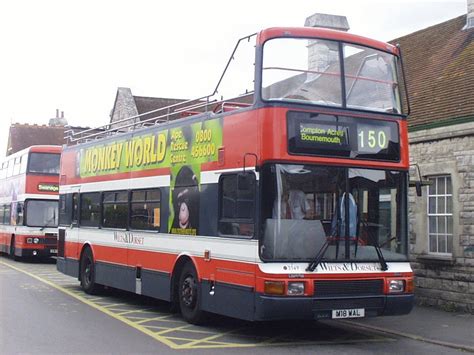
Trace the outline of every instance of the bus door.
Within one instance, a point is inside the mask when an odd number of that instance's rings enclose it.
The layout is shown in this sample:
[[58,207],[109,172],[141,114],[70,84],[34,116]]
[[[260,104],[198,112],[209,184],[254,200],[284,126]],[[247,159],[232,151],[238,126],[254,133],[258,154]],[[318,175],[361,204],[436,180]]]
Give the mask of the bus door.
[[256,280],[254,263],[241,262],[247,260],[251,260],[255,255],[257,243],[255,237],[257,189],[257,174],[252,170],[244,172],[222,174],[219,179],[219,193],[220,197],[218,231],[221,238],[221,247],[219,253],[226,260],[221,261],[218,265],[214,264],[213,271],[215,280],[211,280],[210,293],[214,298],[212,307],[217,311],[228,316],[251,319],[253,314],[254,294],[254,288]]
[[[79,230],[78,226],[79,214],[79,197],[80,187],[76,186],[69,189],[65,194],[61,194],[59,200],[59,218],[60,218],[58,230],[58,257],[66,257],[76,259],[78,260],[80,256],[79,239]],[[65,244],[68,243],[68,255],[65,255]]]

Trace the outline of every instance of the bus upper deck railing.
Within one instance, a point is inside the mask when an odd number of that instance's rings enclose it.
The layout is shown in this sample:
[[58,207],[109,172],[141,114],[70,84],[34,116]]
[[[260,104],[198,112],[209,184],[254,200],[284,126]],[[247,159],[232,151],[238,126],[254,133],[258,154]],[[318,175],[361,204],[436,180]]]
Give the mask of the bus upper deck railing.
[[[104,138],[118,134],[133,131],[139,128],[164,124],[177,119],[189,116],[206,113],[214,114],[217,108],[224,107],[226,103],[239,103],[243,105],[235,108],[243,108],[245,104],[245,99],[252,96],[254,92],[250,92],[238,97],[228,100],[221,100],[211,99],[213,95],[203,97],[196,99],[188,100],[153,110],[137,115],[125,118],[94,128],[85,129],[75,133],[73,128],[64,131],[65,137],[66,145],[74,145]],[[148,118],[142,120],[143,116]],[[154,115],[151,117],[147,116]]]

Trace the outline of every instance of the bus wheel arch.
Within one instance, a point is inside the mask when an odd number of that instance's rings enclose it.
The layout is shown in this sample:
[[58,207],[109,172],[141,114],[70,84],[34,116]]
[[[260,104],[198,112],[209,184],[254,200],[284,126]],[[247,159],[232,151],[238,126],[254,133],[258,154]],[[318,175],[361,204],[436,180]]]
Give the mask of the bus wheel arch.
[[202,300],[201,291],[201,287],[197,270],[194,262],[192,258],[188,256],[181,256],[176,263],[173,270],[172,283],[172,290],[171,299],[174,305],[174,308],[180,308],[183,319],[192,324],[200,324],[204,319],[206,314],[202,311],[201,304]]
[[170,299],[173,304],[173,308],[179,305],[179,294],[178,290],[179,284],[179,279],[183,268],[186,263],[190,262],[192,263],[193,261],[191,257],[187,255],[181,255],[175,263],[171,276],[171,282]]
[[91,294],[97,294],[100,290],[101,287],[95,281],[95,269],[94,256],[92,248],[89,244],[85,244],[81,251],[81,255],[79,261],[79,270],[78,277],[82,288],[86,293]]

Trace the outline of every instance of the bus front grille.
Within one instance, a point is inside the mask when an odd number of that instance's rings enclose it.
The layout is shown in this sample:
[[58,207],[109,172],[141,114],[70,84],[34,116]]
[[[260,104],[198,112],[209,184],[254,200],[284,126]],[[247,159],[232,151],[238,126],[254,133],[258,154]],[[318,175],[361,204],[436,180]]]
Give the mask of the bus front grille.
[[383,295],[383,279],[373,279],[371,280],[318,280],[314,281],[314,289],[315,287],[314,295],[317,297],[339,297],[362,296],[372,296]]

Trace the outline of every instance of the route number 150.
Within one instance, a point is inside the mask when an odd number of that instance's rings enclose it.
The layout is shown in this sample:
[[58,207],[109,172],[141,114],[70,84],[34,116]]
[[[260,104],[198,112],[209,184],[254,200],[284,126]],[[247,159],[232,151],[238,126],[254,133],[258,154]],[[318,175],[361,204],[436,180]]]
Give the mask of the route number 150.
[[370,151],[371,150],[376,150],[387,149],[389,140],[385,131],[381,130],[373,130],[369,129],[369,130],[360,129],[358,133],[358,142],[359,150],[367,150],[368,147]]

